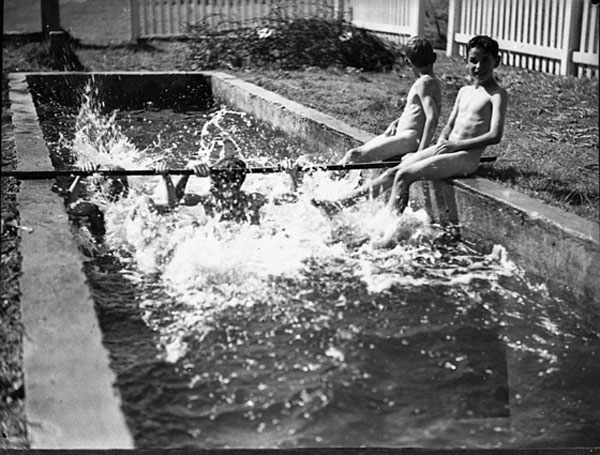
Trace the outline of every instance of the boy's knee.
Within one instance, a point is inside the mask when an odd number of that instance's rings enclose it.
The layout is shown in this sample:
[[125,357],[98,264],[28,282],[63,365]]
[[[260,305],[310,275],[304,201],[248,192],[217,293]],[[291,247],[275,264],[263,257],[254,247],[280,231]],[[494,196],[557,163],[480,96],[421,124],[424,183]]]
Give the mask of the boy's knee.
[[397,170],[394,177],[394,185],[403,184],[407,184],[410,182],[412,173],[411,174],[410,168],[409,168],[404,167]]
[[360,147],[358,147],[349,150],[344,157],[343,160],[346,163],[354,162],[360,159],[362,155],[362,151]]

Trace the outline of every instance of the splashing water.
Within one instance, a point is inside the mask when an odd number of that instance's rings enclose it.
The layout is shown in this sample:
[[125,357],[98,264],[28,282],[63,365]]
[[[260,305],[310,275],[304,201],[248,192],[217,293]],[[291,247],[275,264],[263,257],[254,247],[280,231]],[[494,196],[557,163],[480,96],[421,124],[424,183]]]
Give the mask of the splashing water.
[[[135,271],[128,276],[149,277],[160,282],[167,294],[187,308],[176,315],[167,327],[159,319],[171,302],[145,299],[146,322],[160,333],[167,360],[175,361],[186,353],[186,343],[181,340],[192,331],[202,337],[211,330],[214,315],[236,306],[250,307],[269,300],[269,281],[275,277],[301,280],[308,261],[315,259],[346,264],[355,270],[355,277],[364,282],[371,293],[381,293],[395,286],[432,284],[431,272],[426,277],[415,264],[424,258],[435,263],[436,250],[429,244],[440,233],[432,228],[427,212],[407,210],[400,216],[387,210],[380,201],[365,201],[330,220],[309,202],[312,197],[337,197],[355,187],[361,175],[354,173],[339,181],[331,180],[326,172],[318,171],[304,177],[297,202],[277,205],[271,196],[287,191],[289,177],[283,174],[249,175],[244,187],[246,191],[269,195],[270,201],[262,208],[260,225],[225,222],[207,216],[202,207],[181,207],[171,213],[159,214],[145,210],[138,210],[135,217],[130,216],[139,195],[151,194],[158,201],[165,197],[158,192],[160,177],[132,178],[130,196],[118,202],[101,201],[106,214],[107,229],[106,247],[121,254],[124,260],[132,262]],[[107,117],[100,114],[89,89],[78,115],[76,133],[71,148],[78,163],[117,164],[124,167],[147,167],[156,161],[143,150],[138,150],[119,128],[116,112]],[[222,124],[228,116],[246,117],[223,108],[212,114],[201,130],[201,146],[197,156],[205,160],[215,160],[215,144],[225,138],[241,154],[241,148],[234,136],[235,128],[230,133]],[[481,272],[464,267],[459,277],[447,277],[440,271],[434,281],[465,282],[507,267],[489,265],[496,260],[493,255]],[[206,191],[209,185],[206,179],[191,179],[191,191]],[[263,155],[257,159],[262,165],[266,162]]]
[[[521,281],[516,291],[505,287],[506,277],[523,277],[499,245],[487,256],[477,255],[465,245],[447,245],[425,211],[408,209],[400,216],[387,210],[383,200],[365,200],[329,219],[310,203],[311,198],[334,198],[355,187],[361,175],[351,172],[343,180],[332,180],[325,171],[305,175],[295,203],[276,204],[274,196],[289,190],[286,174],[248,175],[243,189],[267,195],[269,202],[261,208],[259,225],[222,221],[207,215],[202,206],[181,206],[165,215],[143,210],[131,216],[139,196],[150,195],[160,203],[161,177],[132,177],[130,196],[114,203],[92,194],[106,212],[107,232],[104,246],[96,252],[118,257],[121,277],[137,285],[134,305],[152,334],[152,360],[124,348],[127,365],[121,373],[134,395],[123,401],[135,410],[128,415],[137,420],[139,397],[143,395],[145,416],[137,424],[155,447],[163,436],[144,428],[147,422],[190,434],[181,444],[192,444],[197,436],[203,446],[220,447],[230,444],[278,446],[283,438],[288,445],[314,444],[313,434],[333,445],[366,444],[368,439],[355,438],[338,422],[355,421],[379,433],[383,425],[390,444],[422,444],[449,421],[436,418],[445,412],[431,395],[443,395],[446,401],[469,394],[477,371],[485,378],[479,386],[495,409],[503,410],[503,398],[495,399],[493,384],[503,385],[502,362],[488,359],[499,338],[532,375],[533,385],[567,367],[564,359],[578,339],[564,332],[567,325],[552,313],[548,289]],[[88,161],[132,167],[148,167],[160,159],[179,164],[187,159],[215,160],[232,151],[244,157],[249,165],[273,165],[277,147],[294,159],[304,151],[278,144],[266,150],[248,147],[243,127],[258,135],[248,115],[223,109],[205,115],[202,127],[182,125],[184,136],[200,136],[199,149],[185,150],[166,135],[153,137],[150,146],[138,146],[122,132],[120,113],[102,117],[90,91],[79,113],[75,138],[69,145],[78,162]],[[200,194],[209,190],[208,179],[190,178],[188,191]],[[411,407],[417,402],[428,404],[430,417],[412,414]],[[361,407],[378,410],[364,417],[344,410]],[[474,413],[496,416],[484,403]],[[430,384],[433,375],[447,385],[438,387]],[[570,345],[564,353],[558,349],[563,340]],[[132,331],[123,342],[137,341]],[[397,434],[415,432],[404,441]],[[173,446],[173,434],[168,434],[164,440]],[[147,371],[163,375],[148,378]],[[428,422],[423,431],[420,418]],[[154,405],[153,400],[171,402]]]

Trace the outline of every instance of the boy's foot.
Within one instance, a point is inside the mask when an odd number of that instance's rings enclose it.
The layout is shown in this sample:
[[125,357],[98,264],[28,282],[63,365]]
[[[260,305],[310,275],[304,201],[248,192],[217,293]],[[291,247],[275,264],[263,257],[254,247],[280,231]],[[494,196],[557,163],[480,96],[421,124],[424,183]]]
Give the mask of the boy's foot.
[[328,216],[331,217],[338,213],[343,209],[343,205],[339,202],[326,200],[311,199],[311,203],[322,211]]
[[410,191],[406,190],[402,192],[401,193],[396,200],[395,207],[398,214],[399,215],[400,215],[404,212],[408,205],[409,199],[409,192]]
[[330,174],[330,175],[333,181],[334,180],[338,181],[343,179],[348,175],[349,171],[350,170],[338,170],[336,171],[332,171]]

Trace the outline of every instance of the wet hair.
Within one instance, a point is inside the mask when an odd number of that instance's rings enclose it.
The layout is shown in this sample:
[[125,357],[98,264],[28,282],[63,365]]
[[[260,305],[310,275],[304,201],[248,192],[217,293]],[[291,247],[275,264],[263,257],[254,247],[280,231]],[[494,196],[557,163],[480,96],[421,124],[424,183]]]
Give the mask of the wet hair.
[[428,39],[416,36],[418,37],[412,37],[407,43],[405,47],[405,58],[409,59],[412,64],[417,68],[421,68],[434,63],[436,60],[437,56],[430,41]]
[[211,179],[215,182],[241,186],[245,179],[247,171],[247,165],[242,159],[230,156],[222,159],[215,163],[214,167],[211,171]]
[[467,55],[471,49],[476,48],[480,49],[495,58],[499,58],[499,46],[497,41],[488,36],[484,35],[477,35],[469,40],[466,46]]
[[[102,190],[109,201],[115,202],[121,198],[127,197],[129,190],[128,180],[126,175],[110,175],[104,177],[97,181],[93,181],[96,188]],[[101,168],[108,170],[125,170],[120,166],[112,165]]]
[[105,220],[103,212],[97,207],[96,207],[89,216],[89,230],[92,235],[97,236],[103,236],[106,232],[105,224]]

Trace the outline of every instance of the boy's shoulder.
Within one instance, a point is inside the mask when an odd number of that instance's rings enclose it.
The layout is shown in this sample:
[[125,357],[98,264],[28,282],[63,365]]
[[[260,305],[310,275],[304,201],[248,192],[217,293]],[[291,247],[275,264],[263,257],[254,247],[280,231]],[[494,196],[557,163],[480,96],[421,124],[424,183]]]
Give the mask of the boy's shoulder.
[[436,90],[441,87],[441,83],[435,76],[429,75],[421,75],[413,84],[413,89],[420,91],[432,91]]

